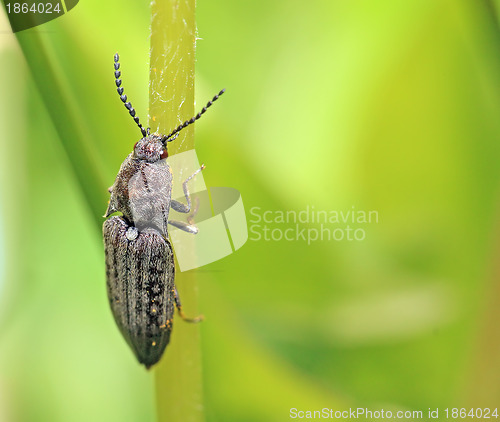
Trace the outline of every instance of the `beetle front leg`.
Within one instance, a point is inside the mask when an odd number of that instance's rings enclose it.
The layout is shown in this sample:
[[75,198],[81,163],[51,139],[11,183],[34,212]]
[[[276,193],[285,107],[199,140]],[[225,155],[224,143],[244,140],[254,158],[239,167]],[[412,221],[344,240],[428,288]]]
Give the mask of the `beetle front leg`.
[[187,213],[191,211],[191,201],[188,187],[187,185],[189,181],[205,168],[204,164],[198,169],[190,176],[183,182],[183,190],[186,200],[187,204],[182,203],[173,199],[172,198],[171,204],[171,208],[178,212]]
[[184,321],[192,323],[197,323],[203,320],[205,316],[201,315],[200,315],[194,318],[187,318],[182,310],[182,307],[179,295],[177,290],[174,286],[174,298],[177,309],[180,316]]
[[[199,198],[195,198],[195,208],[192,213],[187,218],[187,223],[185,222],[174,220],[169,220],[168,223],[169,224],[175,227],[192,234],[196,234],[198,233],[198,229],[194,223],[194,217],[197,213],[199,208]],[[185,205],[181,203],[180,203],[178,204]]]

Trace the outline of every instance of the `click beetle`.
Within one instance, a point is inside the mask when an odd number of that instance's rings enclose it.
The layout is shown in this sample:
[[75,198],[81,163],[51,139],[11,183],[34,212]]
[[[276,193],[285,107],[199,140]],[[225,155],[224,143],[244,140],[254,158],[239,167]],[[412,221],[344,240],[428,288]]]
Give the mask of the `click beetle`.
[[[167,224],[196,235],[198,230],[194,224],[188,182],[202,170],[203,165],[182,183],[186,204],[171,198],[173,177],[171,169],[166,159],[168,155],[167,144],[175,139],[180,131],[200,118],[225,90],[222,90],[195,116],[181,124],[167,135],[152,133],[141,125],[139,118],[124,92],[122,85],[119,55],[114,55],[114,69],[116,88],[121,100],[143,135],[121,166],[114,184],[109,188],[110,198],[103,227],[108,299],[115,320],[123,336],[133,351],[139,362],[149,368],[158,362],[170,340],[173,325],[174,305],[178,310],[179,315],[188,322],[198,322],[201,318],[188,319],[184,315],[175,283],[175,268],[173,251],[168,236]],[[179,212],[189,214],[186,222],[169,220],[169,212],[171,208]]]

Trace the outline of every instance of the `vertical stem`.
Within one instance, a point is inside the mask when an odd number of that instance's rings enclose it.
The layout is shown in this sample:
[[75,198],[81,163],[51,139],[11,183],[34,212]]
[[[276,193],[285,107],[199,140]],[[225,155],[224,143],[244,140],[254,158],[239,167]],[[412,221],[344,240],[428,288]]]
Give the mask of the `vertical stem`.
[[[180,123],[194,115],[194,61],[196,28],[195,27],[195,0],[153,0],[151,4],[152,19],[151,28],[150,73],[150,119],[149,124],[152,132],[167,134]],[[166,349],[164,357],[155,370],[155,380],[158,420],[172,422],[198,422],[203,421],[200,339],[198,327],[194,324],[189,324],[176,317],[170,345]],[[193,273],[181,273],[177,270],[176,283],[186,314],[193,316],[196,312],[196,288]],[[175,141],[168,144],[169,155],[194,148],[194,130],[192,125],[183,130]]]

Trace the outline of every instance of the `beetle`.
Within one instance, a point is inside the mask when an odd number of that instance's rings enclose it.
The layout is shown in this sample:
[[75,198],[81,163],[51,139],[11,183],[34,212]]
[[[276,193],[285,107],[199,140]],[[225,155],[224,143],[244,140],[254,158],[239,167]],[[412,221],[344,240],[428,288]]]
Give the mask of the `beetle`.
[[[198,120],[226,90],[222,90],[209,101],[198,114],[181,124],[167,135],[152,133],[142,126],[134,109],[124,93],[122,85],[119,57],[117,52],[114,57],[114,72],[116,88],[121,100],[143,135],[121,166],[114,183],[109,189],[110,199],[104,218],[103,231],[108,297],[113,316],[122,334],[140,363],[148,369],[159,361],[170,340],[173,325],[174,305],[185,322],[199,322],[203,317],[189,319],[184,314],[175,283],[175,268],[173,251],[168,236],[167,224],[196,235],[198,229],[194,223],[188,182],[203,169],[203,165],[182,183],[186,204],[171,198],[173,177],[171,169],[166,160],[168,156],[167,143],[175,140],[181,130]],[[169,220],[169,208],[189,215],[186,222]]]

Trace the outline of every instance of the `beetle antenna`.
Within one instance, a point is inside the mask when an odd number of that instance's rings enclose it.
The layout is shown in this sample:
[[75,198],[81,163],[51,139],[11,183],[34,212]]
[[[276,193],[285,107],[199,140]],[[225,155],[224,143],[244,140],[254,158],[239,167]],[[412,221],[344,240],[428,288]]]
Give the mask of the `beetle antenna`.
[[115,82],[117,89],[119,95],[121,100],[140,129],[143,137],[146,137],[149,132],[149,128],[146,130],[141,124],[135,110],[132,106],[130,102],[127,101],[127,97],[124,93],[124,89],[121,85],[123,81],[120,79],[121,73],[120,69],[119,56],[117,52],[114,56],[114,70]]
[[202,116],[207,110],[225,91],[225,89],[223,89],[216,95],[215,95],[197,115],[186,121],[180,125],[168,135],[163,138],[164,139],[164,143],[173,141],[176,137],[172,136],[176,134],[189,125],[192,124]]

